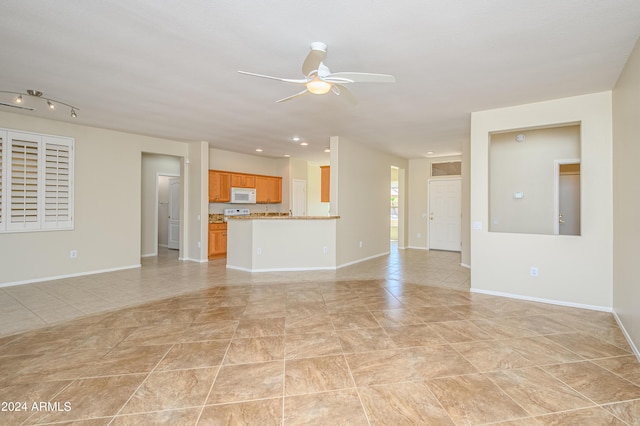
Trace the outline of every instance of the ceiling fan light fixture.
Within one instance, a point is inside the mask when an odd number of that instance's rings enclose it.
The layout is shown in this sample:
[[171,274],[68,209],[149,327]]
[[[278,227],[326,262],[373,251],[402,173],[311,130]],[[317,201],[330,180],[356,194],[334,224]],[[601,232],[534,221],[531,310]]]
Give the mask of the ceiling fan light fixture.
[[313,94],[326,94],[331,90],[332,86],[331,84],[316,77],[312,80],[306,83],[306,87],[309,92]]

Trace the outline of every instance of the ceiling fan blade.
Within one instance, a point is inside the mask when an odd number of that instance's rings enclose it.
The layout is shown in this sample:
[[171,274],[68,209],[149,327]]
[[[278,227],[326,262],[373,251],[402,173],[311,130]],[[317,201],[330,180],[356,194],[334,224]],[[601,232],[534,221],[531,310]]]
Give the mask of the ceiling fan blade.
[[350,82],[360,82],[383,83],[393,83],[396,81],[394,76],[390,75],[382,74],[367,73],[351,72],[337,72],[329,75],[325,77],[325,80],[330,80],[333,78],[346,80],[350,80]]
[[333,84],[332,88],[332,92],[337,95],[339,96],[348,102],[353,105],[355,105],[358,103],[356,99],[353,95],[345,86],[338,84]]
[[311,50],[305,59],[302,66],[302,72],[304,76],[309,76],[309,74],[318,69],[320,64],[323,60],[326,54],[326,50],[327,48],[326,44],[319,42],[315,42],[311,44]]
[[290,100],[306,94],[309,93],[307,89],[304,90],[298,93],[282,99],[276,101],[276,103],[280,103],[282,102],[289,101]]
[[263,78],[275,80],[292,83],[303,84],[305,84],[309,81],[306,79],[289,79],[277,77],[270,76],[254,73],[242,71],[237,71],[242,74],[247,75]]

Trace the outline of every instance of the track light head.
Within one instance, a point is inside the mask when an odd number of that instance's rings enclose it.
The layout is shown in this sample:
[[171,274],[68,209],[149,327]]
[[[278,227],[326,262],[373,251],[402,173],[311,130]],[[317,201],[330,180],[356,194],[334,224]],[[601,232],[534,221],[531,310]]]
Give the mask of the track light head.
[[[0,93],[10,94],[11,95],[16,95],[14,103],[18,104],[22,104],[25,100],[24,96],[29,96],[35,98],[41,99],[47,102],[47,105],[50,110],[55,110],[57,105],[63,105],[71,109],[70,116],[75,119],[77,115],[78,108],[74,106],[54,99],[48,98],[43,96],[43,92],[33,89],[28,89],[25,93],[9,91],[0,91]],[[3,103],[1,105],[7,106],[11,106],[15,108],[19,108],[25,110],[33,111],[37,109],[29,105],[23,106],[19,106]]]

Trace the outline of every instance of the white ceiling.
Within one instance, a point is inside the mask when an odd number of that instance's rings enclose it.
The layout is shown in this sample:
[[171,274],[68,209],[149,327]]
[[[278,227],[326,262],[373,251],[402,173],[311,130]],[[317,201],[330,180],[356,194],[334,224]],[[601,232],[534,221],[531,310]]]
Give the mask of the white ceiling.
[[[185,141],[208,141],[213,148],[256,154],[255,148],[263,148],[261,155],[279,157],[285,154],[326,163],[329,155],[322,152],[335,134],[408,158],[461,153],[462,142],[468,138],[470,112],[612,89],[640,32],[640,0],[369,0],[187,1],[3,0],[0,9],[0,90],[11,91],[41,90],[44,95],[79,107],[77,119],[70,119],[68,110],[52,112],[38,105],[38,111],[29,112],[1,106],[0,110],[47,117],[128,132]],[[296,85],[237,74],[239,70],[290,78],[301,78],[301,64],[315,40],[329,45],[325,63],[333,70],[394,74],[396,84],[356,84],[348,86],[360,102],[354,107],[332,94],[321,96],[309,95],[277,105],[274,101],[300,91]],[[304,149],[289,140],[296,134],[311,144]],[[0,102],[12,102],[13,96],[0,94]]]

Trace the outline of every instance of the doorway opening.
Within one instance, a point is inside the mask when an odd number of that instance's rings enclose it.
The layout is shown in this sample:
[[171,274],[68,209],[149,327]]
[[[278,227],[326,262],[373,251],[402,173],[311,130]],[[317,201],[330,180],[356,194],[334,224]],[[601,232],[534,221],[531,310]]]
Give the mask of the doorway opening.
[[183,209],[184,197],[182,193],[182,157],[142,152],[141,199],[141,228],[140,249],[141,257],[149,257],[158,256],[160,248],[164,253],[170,248],[171,253],[175,250],[180,251],[180,239],[184,226],[180,219],[180,214]]
[[390,175],[390,240],[397,245],[399,233],[399,184],[399,168],[397,167],[391,166]]
[[581,235],[581,224],[580,195],[581,191],[580,184],[580,161],[575,159],[569,160],[556,160],[554,166],[555,197],[554,210],[556,220],[554,222],[554,231],[555,235]]

